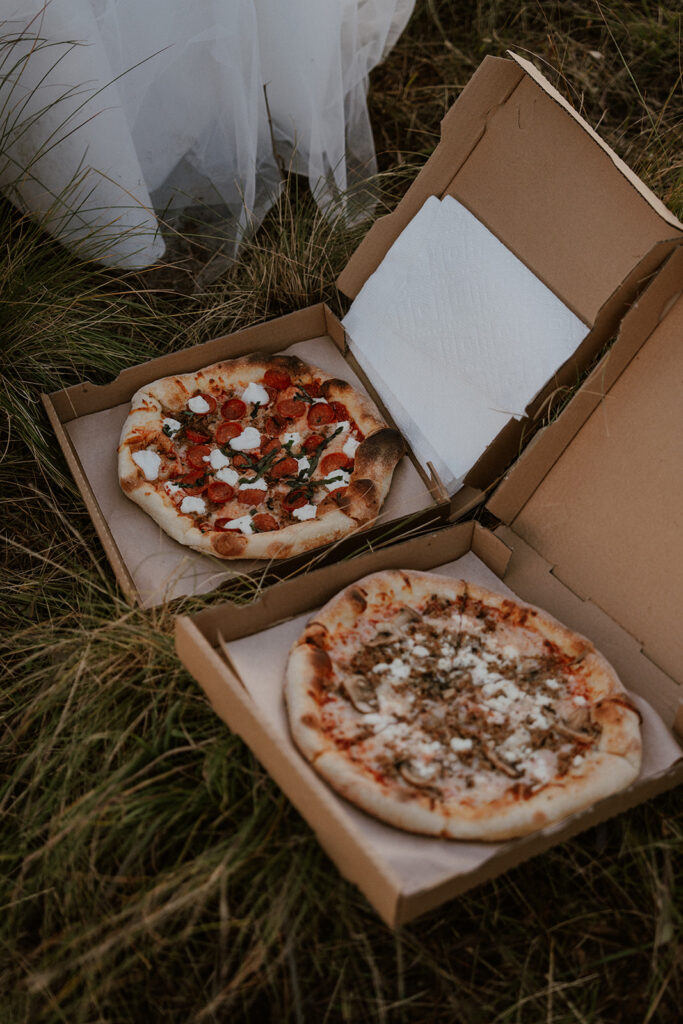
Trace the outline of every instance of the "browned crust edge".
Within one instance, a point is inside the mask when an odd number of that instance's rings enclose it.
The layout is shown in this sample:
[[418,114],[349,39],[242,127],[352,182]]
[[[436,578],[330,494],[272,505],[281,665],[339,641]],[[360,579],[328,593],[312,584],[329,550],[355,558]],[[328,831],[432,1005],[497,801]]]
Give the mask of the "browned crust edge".
[[[565,627],[545,611],[508,598],[470,582],[413,570],[388,570],[364,577],[340,592],[317,612],[291,650],[285,676],[285,695],[292,736],[302,753],[337,792],[365,811],[396,827],[412,832],[472,841],[501,841],[524,836],[581,811],[631,784],[639,775],[642,747],[637,712],[612,667],[585,637]],[[453,599],[467,590],[467,595],[513,614],[515,609],[527,614],[541,635],[556,642],[565,653],[579,657],[593,684],[590,717],[603,728],[598,749],[580,766],[525,800],[506,798],[470,808],[461,802],[439,803],[419,790],[405,790],[373,779],[342,751],[338,750],[322,732],[316,691],[327,671],[320,673],[326,635],[340,625],[351,630],[379,592],[389,590],[397,602],[416,603],[435,592]]]

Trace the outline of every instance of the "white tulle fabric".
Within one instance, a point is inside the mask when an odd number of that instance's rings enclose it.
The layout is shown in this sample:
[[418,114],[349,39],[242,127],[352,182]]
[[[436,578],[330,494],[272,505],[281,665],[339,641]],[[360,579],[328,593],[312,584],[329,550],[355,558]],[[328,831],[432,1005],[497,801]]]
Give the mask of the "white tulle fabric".
[[182,210],[193,209],[201,219],[227,218],[235,252],[242,233],[261,219],[278,194],[284,168],[307,176],[317,201],[324,210],[376,170],[374,145],[366,104],[368,74],[397,40],[415,4],[412,0],[49,0],[0,0],[4,24],[0,44],[2,71],[0,128],[4,143],[0,167],[0,188],[22,208],[40,219],[59,239],[113,267],[130,268],[153,264],[165,251],[158,219],[172,224]]

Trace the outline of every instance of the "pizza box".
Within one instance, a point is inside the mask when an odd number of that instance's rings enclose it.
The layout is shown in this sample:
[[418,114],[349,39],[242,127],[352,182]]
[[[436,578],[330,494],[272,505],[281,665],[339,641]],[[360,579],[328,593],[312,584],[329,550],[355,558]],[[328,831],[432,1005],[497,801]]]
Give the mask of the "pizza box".
[[[377,526],[332,549],[328,556],[337,559],[374,536],[390,536],[394,524],[404,529],[464,516],[490,492],[519,452],[520,441],[552,392],[579,379],[614,333],[625,310],[683,236],[681,225],[528,62],[487,57],[442,122],[442,140],[394,212],[375,223],[339,278],[339,290],[354,299],[402,231],[429,197],[454,197],[584,325],[587,332],[576,351],[552,375],[521,418],[511,418],[470,469],[457,492],[435,470],[433,465],[410,452],[400,464]],[[238,574],[268,572],[265,583],[318,561],[318,553],[265,566],[261,562],[220,561],[191,551],[169,539],[139,507],[125,498],[118,487],[115,450],[130,398],[139,387],[161,376],[192,371],[211,362],[257,349],[275,353],[290,349],[324,368],[330,367],[369,392],[394,426],[383,396],[381,371],[369,377],[357,362],[342,325],[327,307],[320,305],[128,369],[109,385],[82,384],[42,397],[50,419],[118,579],[129,598],[148,608],[177,596],[210,592]],[[415,338],[429,360],[428,338]]]
[[[168,537],[146,513],[124,495],[118,483],[117,447],[133,394],[144,385],[166,375],[187,373],[222,359],[228,359],[257,350],[267,353],[287,352],[315,364],[331,374],[342,376],[365,393],[374,389],[346,362],[344,330],[338,318],[321,302],[304,310],[128,368],[109,384],[95,385],[88,382],[42,397],[49,418],[120,585],[131,601],[148,608],[182,596],[207,593],[238,576],[257,574],[271,581],[317,561],[315,552],[269,564],[253,559],[220,560],[188,549]],[[407,519],[412,527],[437,524],[448,510],[442,486],[408,454],[401,459],[395,471],[390,491],[374,528],[363,533],[363,537],[386,536],[393,521]],[[343,557],[355,541],[351,538],[334,546],[334,557]]]
[[[179,657],[204,690],[216,713],[245,741],[312,828],[341,873],[358,886],[386,923],[396,927],[564,840],[683,782],[683,641],[679,619],[683,604],[680,380],[683,376],[683,247],[673,253],[624,318],[616,340],[556,420],[537,436],[526,457],[513,466],[487,505],[500,522],[493,532],[472,521],[451,524],[427,534],[276,585],[247,607],[225,602],[176,619],[176,647]],[[629,787],[533,835],[502,843],[470,843],[410,835],[373,819],[333,792],[299,753],[289,734],[281,688],[287,652],[313,611],[346,586],[369,573],[389,568],[429,569],[467,578],[543,608],[586,637],[611,661],[643,715],[643,765],[638,779]]]

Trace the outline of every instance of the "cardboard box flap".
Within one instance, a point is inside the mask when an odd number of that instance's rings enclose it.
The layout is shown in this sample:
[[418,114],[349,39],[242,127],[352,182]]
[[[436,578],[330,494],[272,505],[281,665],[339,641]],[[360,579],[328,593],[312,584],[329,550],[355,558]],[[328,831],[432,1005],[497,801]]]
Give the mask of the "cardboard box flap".
[[[625,319],[616,342],[556,424],[549,428],[525,466],[514,467],[488,508],[508,520],[516,533],[554,566],[553,573],[577,595],[590,600],[626,629],[641,645],[646,655],[679,682],[683,682],[683,632],[680,628],[680,610],[683,605],[683,569],[680,556],[683,531],[683,405],[680,398],[683,375],[683,248],[679,248]],[[528,469],[565,430],[566,446],[527,499]]]
[[662,206],[569,106],[535,70],[532,76],[528,62],[487,57],[443,120],[440,143],[395,211],[376,222],[338,279],[339,289],[354,298],[410,219],[430,195],[451,195],[466,207],[587,324],[593,326],[599,311],[653,246],[666,239],[680,236],[683,226]]
[[574,109],[567,101],[548,81],[531,62],[523,58],[511,51],[507,51],[512,59],[559,104],[582,126],[609,157],[617,168],[660,217],[676,229],[680,231],[683,227],[678,219],[651,190],[647,187],[618,155],[610,148],[598,134]]

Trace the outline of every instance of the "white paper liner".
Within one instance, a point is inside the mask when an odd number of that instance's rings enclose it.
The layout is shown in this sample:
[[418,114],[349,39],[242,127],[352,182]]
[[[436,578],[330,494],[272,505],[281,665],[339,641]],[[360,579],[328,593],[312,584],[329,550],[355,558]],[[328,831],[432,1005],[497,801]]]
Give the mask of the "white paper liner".
[[379,395],[421,462],[430,461],[453,491],[511,417],[522,417],[529,402],[576,349],[587,333],[587,326],[466,208],[448,195],[442,200],[430,196],[388,251],[379,267],[367,280],[343,321],[355,357],[376,385]]
[[[375,860],[397,876],[404,896],[426,889],[473,871],[511,845],[523,841],[518,839],[499,843],[458,841],[415,835],[390,826],[372,817],[348,802],[328,786],[330,798],[336,801],[340,811],[356,834],[360,834]],[[227,655],[264,720],[274,729],[282,742],[297,751],[291,738],[283,695],[283,675],[289,651],[317,609],[313,609],[307,613],[264,631],[225,644]],[[642,714],[643,759],[639,778],[654,777],[669,769],[682,755],[682,751],[659,716],[647,702],[631,692],[630,696]],[[463,578],[515,599],[516,595],[471,551],[462,557],[434,569],[435,573]],[[550,834],[565,826],[568,818],[542,829],[539,834]]]
[[[239,559],[226,562],[184,547],[165,534],[151,517],[123,494],[118,482],[117,453],[121,430],[130,409],[130,402],[69,421],[65,426],[114,541],[140,595],[143,608],[184,595],[208,593],[230,578],[266,568],[268,561]],[[381,524],[419,512],[433,505],[433,499],[409,457],[402,457],[396,468],[389,493],[377,522]],[[366,389],[329,337],[323,336],[294,344],[283,351],[309,362],[330,374],[346,380],[365,395]]]

